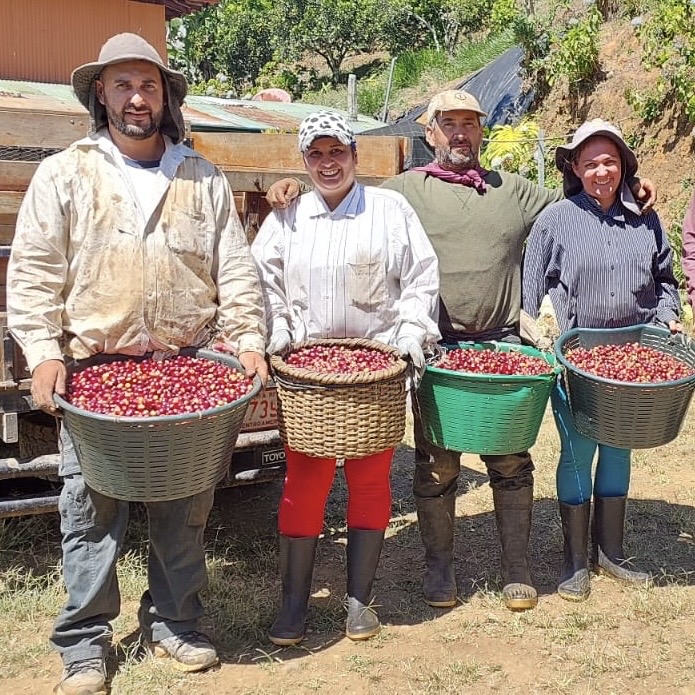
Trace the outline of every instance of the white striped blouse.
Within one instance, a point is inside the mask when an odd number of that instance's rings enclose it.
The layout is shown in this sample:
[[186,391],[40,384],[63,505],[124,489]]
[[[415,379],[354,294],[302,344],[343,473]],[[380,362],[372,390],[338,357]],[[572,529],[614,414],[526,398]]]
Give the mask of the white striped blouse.
[[527,242],[523,268],[523,308],[533,316],[537,316],[544,296],[549,294],[561,331],[576,328],[608,328],[657,322],[666,323],[679,317],[680,305],[677,282],[674,278],[672,252],[657,214],[653,212],[640,216],[626,209],[618,200],[605,213],[590,196],[583,192],[575,196],[551,205],[543,211],[534,224]]
[[294,342],[315,338],[365,337],[393,344],[399,336],[410,335],[423,344],[435,343],[440,337],[437,322],[439,279],[436,255],[414,211],[400,193],[356,183],[335,211],[329,210],[318,192],[312,191],[301,196],[285,210],[273,210],[266,219],[251,247],[264,290],[269,333],[284,328],[290,331]]

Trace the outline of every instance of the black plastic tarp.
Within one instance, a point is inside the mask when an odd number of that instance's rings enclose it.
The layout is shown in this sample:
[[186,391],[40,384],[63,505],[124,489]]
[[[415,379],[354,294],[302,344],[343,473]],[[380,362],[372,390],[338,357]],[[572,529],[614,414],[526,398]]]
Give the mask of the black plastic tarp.
[[[533,100],[532,93],[524,93],[519,67],[524,54],[520,47],[512,47],[486,66],[474,73],[453,88],[470,92],[477,98],[483,110],[489,113],[484,125],[510,124],[517,122],[529,108]],[[426,111],[427,102],[410,111],[391,125],[365,132],[364,135],[400,135],[412,138],[412,150],[411,161],[406,163],[406,168],[424,165],[432,161],[433,153],[425,141],[424,127],[416,121]]]

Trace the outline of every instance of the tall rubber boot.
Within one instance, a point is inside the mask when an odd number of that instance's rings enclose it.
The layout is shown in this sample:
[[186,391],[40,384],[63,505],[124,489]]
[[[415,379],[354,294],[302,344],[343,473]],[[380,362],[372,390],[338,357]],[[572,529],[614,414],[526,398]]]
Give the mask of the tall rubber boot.
[[588,568],[588,542],[591,501],[589,500],[581,504],[573,505],[560,502],[560,512],[564,541],[564,560],[557,592],[564,599],[577,602],[586,600],[590,593],[590,580]]
[[305,537],[293,538],[279,535],[279,556],[282,587],[282,605],[280,611],[269,632],[269,640],[279,646],[290,646],[298,644],[303,640],[305,633],[305,623],[318,537]]
[[379,560],[384,538],[384,531],[378,530],[366,530],[348,529],[347,556],[347,605],[346,636],[352,640],[366,640],[377,634],[380,629],[380,623],[378,617],[372,607],[372,588]]
[[630,560],[625,557],[623,546],[624,523],[626,511],[627,496],[603,497],[594,496],[594,517],[593,532],[596,554],[595,570],[599,573],[612,577],[626,584],[641,585],[645,586],[651,583],[652,579],[650,574],[635,569]]
[[493,496],[497,525],[500,537],[503,582],[503,596],[506,607],[514,611],[534,608],[537,604],[537,593],[532,584],[527,555],[531,524],[533,500],[533,486],[528,486],[517,490],[493,489]]
[[453,550],[455,507],[455,490],[443,496],[431,497],[415,497],[419,530],[425,550],[425,561],[426,567],[423,583],[423,593],[425,602],[432,607],[454,607],[457,602],[457,590],[453,562]]

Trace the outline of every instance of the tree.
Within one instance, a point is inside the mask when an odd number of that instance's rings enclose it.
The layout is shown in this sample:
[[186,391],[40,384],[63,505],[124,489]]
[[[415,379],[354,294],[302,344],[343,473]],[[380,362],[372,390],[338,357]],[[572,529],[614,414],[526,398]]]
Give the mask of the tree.
[[341,66],[347,56],[370,51],[374,49],[382,35],[383,12],[388,10],[389,4],[388,0],[279,0],[276,4],[276,17],[278,21],[275,33],[276,46],[284,59],[297,59],[306,52],[312,52],[322,57],[330,70],[333,84],[338,84],[341,76]]
[[438,51],[445,51],[449,55],[453,54],[462,36],[468,36],[484,27],[493,5],[493,0],[391,0],[391,10],[386,14],[387,20],[385,35],[388,48],[394,53],[428,47],[434,48]]
[[229,82],[234,91],[242,92],[252,85],[263,67],[273,56],[272,16],[275,6],[268,0],[223,0],[218,4],[186,16],[181,20],[175,20],[170,23],[169,40],[172,63],[182,70],[192,82],[205,82],[221,77]]

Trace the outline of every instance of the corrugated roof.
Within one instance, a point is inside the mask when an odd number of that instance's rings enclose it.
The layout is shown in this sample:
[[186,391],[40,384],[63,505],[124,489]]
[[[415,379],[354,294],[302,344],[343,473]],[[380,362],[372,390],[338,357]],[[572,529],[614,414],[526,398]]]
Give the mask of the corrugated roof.
[[[303,119],[312,112],[324,107],[300,102],[288,103],[222,99],[222,98],[188,95],[183,109],[184,117],[190,122],[192,131],[210,130],[263,132],[269,130],[283,132],[295,132]],[[33,110],[84,113],[84,109],[68,85],[4,80],[0,80],[0,107]],[[360,114],[351,124],[356,134],[382,127],[383,123],[375,119]],[[340,113],[347,118],[347,112],[339,109],[330,109]]]

